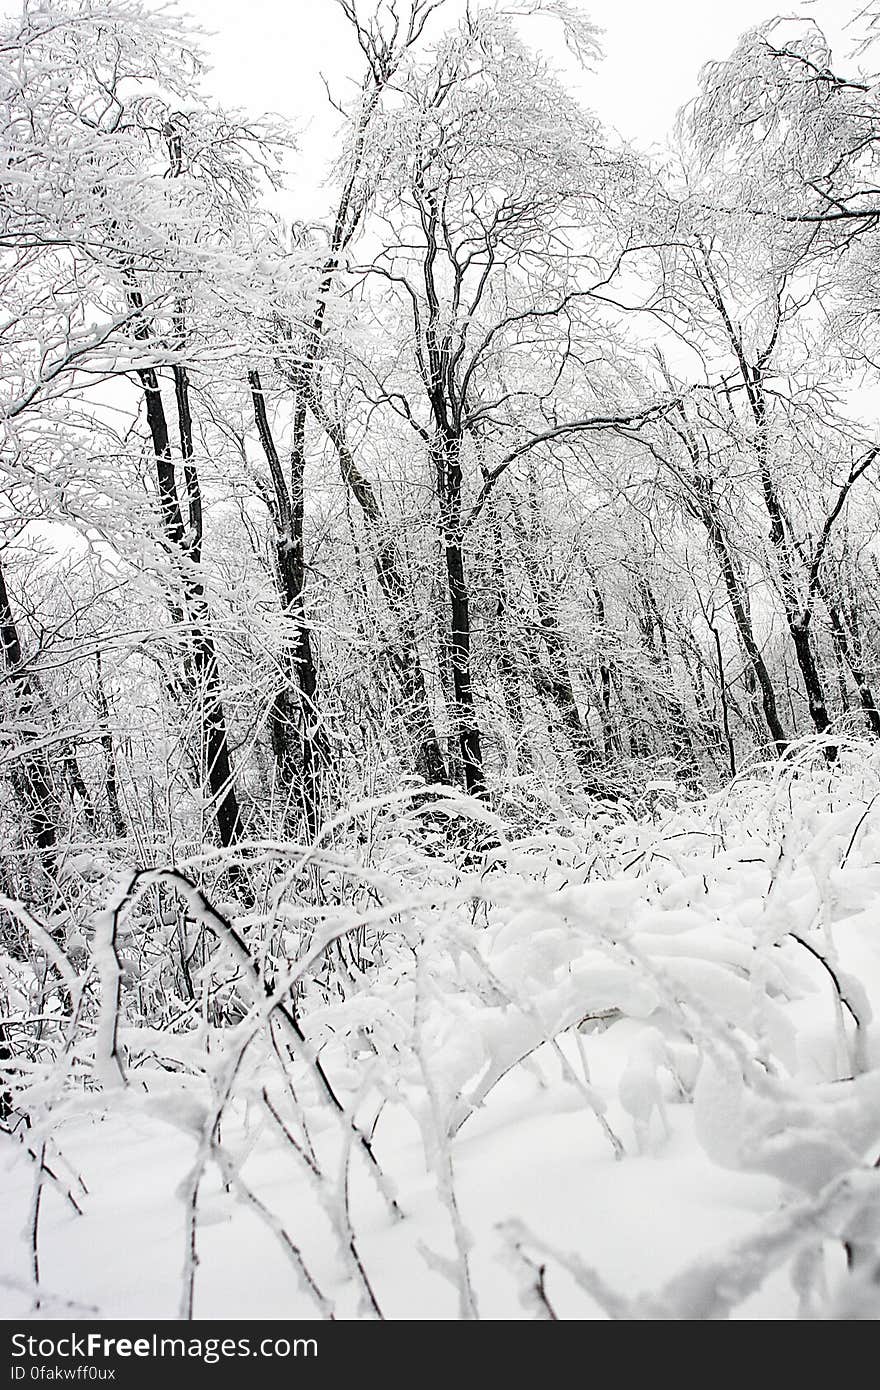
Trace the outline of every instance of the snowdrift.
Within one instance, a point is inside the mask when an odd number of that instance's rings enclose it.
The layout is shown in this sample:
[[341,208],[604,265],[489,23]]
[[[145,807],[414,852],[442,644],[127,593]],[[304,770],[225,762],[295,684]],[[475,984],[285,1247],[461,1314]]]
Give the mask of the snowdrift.
[[832,765],[807,741],[772,768],[760,768],[700,802],[660,785],[642,814],[596,805],[579,819],[558,813],[524,832],[465,799],[403,796],[352,809],[311,846],[249,845],[242,881],[217,854],[167,869],[72,862],[80,907],[60,920],[40,921],[23,902],[2,903],[11,948],[0,959],[3,1020],[0,1245],[0,1306],[3,1316],[590,1319],[875,1318],[880,1312],[880,1045],[872,1010],[880,996],[880,755],[869,745],[842,744]]

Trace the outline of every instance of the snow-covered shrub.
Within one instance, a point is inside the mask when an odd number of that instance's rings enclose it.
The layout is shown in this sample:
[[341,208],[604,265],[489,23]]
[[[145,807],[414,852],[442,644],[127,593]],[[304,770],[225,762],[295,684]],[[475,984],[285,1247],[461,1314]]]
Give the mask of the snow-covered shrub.
[[[861,744],[842,745],[832,766],[807,742],[774,767],[756,770],[703,801],[676,796],[647,816],[613,813],[516,837],[484,807],[460,798],[353,807],[313,848],[251,844],[233,897],[223,898],[219,853],[170,869],[114,869],[100,884],[80,867],[80,907],[63,930],[40,924],[20,902],[2,905],[20,945],[2,956],[4,1153],[18,1185],[26,1157],[33,1170],[28,1243],[9,1269],[22,1300],[49,1311],[70,1294],[61,1195],[74,1224],[102,1220],[89,1172],[101,1124],[138,1126],[153,1144],[160,1120],[179,1134],[178,1312],[210,1312],[220,1276],[232,1278],[248,1212],[287,1261],[289,1293],[266,1290],[266,1311],[300,1307],[314,1316],[407,1316],[409,1289],[425,1279],[448,1316],[491,1316],[499,1298],[510,1317],[521,1294],[534,1316],[689,1318],[747,1313],[753,1297],[774,1316],[875,1317],[880,1188],[880,1046],[871,1010],[880,990],[880,755]],[[575,1230],[590,1230],[608,1204],[623,1224],[634,1171],[661,1202],[677,1163],[700,1165],[725,1192],[746,1194],[749,1219],[732,1240],[684,1241],[690,1260],[643,1254],[627,1275],[636,1292],[559,1232],[561,1207]],[[583,1183],[566,1189],[567,1153],[550,1138],[529,1170],[529,1128],[544,1116],[551,1132],[568,1115],[582,1115]],[[471,850],[442,857],[437,825],[471,818]],[[557,1202],[515,1196],[527,1171],[533,1184],[561,1184]],[[474,1182],[490,1191],[504,1174],[488,1230],[474,1201]],[[233,1234],[219,1247],[211,1230],[218,1202]],[[45,1244],[54,1251],[52,1280],[39,1264]],[[409,1273],[404,1288],[390,1274],[401,1260]],[[487,1293],[493,1267],[504,1293]],[[698,1204],[684,1218],[700,1229]]]

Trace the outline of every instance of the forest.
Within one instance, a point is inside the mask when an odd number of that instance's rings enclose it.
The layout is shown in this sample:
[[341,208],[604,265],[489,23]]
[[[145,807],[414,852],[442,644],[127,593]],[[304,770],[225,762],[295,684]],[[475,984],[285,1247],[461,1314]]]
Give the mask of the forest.
[[0,1317],[372,1319],[877,1319],[880,1306],[880,871],[880,6],[853,3],[842,49],[812,19],[776,18],[746,32],[726,59],[706,63],[662,151],[634,149],[582,104],[603,38],[576,0],[336,0],[355,54],[347,83],[326,88],[336,137],[325,158],[322,218],[301,212],[296,171],[309,131],[217,103],[198,34],[175,10],[136,0],[25,0],[0,23]]

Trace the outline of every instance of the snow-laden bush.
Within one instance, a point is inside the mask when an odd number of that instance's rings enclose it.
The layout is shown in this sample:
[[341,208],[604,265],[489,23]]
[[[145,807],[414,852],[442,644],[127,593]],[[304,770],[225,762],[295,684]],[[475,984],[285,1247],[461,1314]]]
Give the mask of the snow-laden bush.
[[[2,1099],[13,1227],[21,1225],[26,1161],[32,1170],[27,1242],[7,1246],[9,1297],[17,1310],[54,1311],[77,1289],[95,1286],[98,1311],[115,1307],[74,1234],[107,1221],[93,1176],[101,1137],[134,1127],[150,1151],[165,1120],[180,1135],[155,1200],[176,1233],[160,1260],[145,1237],[136,1250],[113,1245],[112,1263],[141,1265],[147,1305],[164,1307],[173,1268],[179,1316],[210,1315],[242,1276],[242,1250],[253,1249],[258,1286],[273,1242],[290,1272],[265,1277],[262,1310],[323,1316],[425,1316],[509,1316],[548,1317],[701,1318],[731,1315],[867,1318],[880,1314],[880,1048],[871,1005],[880,995],[880,754],[863,744],[842,745],[832,765],[812,741],[701,802],[662,788],[648,814],[599,807],[580,823],[565,814],[525,838],[467,799],[400,799],[353,808],[311,848],[255,843],[236,876],[220,854],[166,869],[78,867],[81,903],[61,924],[38,922],[25,904],[4,902]],[[698,1174],[737,1215],[716,1228],[697,1198],[682,1205],[680,1244],[662,1239],[664,1205],[676,1190],[676,1165]],[[628,1203],[652,1192],[657,1226],[626,1259]],[[138,1213],[138,1173],[125,1185],[123,1222]],[[256,1246],[245,1212],[263,1226]]]

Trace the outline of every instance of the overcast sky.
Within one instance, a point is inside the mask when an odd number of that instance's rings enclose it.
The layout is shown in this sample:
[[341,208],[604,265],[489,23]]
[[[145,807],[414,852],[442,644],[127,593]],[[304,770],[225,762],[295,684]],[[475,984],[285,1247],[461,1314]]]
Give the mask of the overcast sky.
[[[743,30],[778,13],[812,16],[839,39],[842,22],[857,8],[856,0],[818,0],[814,4],[769,0],[599,0],[581,0],[584,11],[604,32],[606,59],[585,87],[589,103],[609,124],[642,143],[662,138],[679,106],[694,92],[698,70],[705,60],[726,56]],[[336,84],[358,71],[356,47],[334,0],[184,0],[183,7],[203,27],[214,31],[207,44],[215,69],[210,83],[219,97],[256,109],[274,109],[304,119],[325,99],[319,77],[321,70]],[[535,26],[535,33],[549,37],[543,23]]]
[[[698,72],[705,60],[727,56],[742,30],[778,14],[812,16],[837,44],[839,59],[853,46],[840,27],[857,8],[856,0],[736,0],[729,4],[721,0],[575,0],[604,32],[605,60],[577,85],[582,97],[606,123],[643,147],[663,142],[679,107],[695,93]],[[208,80],[209,91],[225,102],[256,112],[275,111],[295,120],[301,129],[300,193],[316,212],[322,209],[318,186],[335,121],[320,78],[323,72],[335,93],[346,92],[346,79],[360,74],[359,52],[334,0],[183,0],[182,7],[208,34],[204,42],[213,68]],[[529,21],[524,33],[545,50],[555,42],[553,29],[544,21]],[[551,55],[563,61],[566,52],[556,42]],[[441,16],[433,20],[433,32],[440,30]],[[449,14],[453,13],[458,0],[449,0]],[[364,9],[372,1],[359,0]]]

